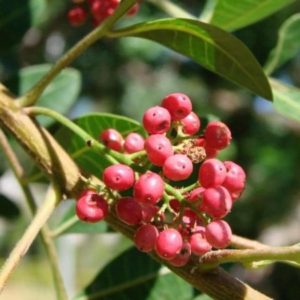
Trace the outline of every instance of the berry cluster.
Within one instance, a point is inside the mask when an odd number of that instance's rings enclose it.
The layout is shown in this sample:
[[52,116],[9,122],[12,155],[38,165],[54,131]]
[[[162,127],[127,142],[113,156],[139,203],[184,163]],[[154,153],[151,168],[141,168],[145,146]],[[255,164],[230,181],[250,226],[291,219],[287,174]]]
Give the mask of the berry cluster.
[[[201,122],[196,113],[192,111],[192,103],[187,95],[180,93],[172,93],[163,99],[160,106],[151,107],[143,115],[143,125],[148,134],[146,138],[137,133],[131,133],[124,138],[117,130],[110,128],[103,131],[100,136],[100,140],[110,149],[123,153],[134,161],[134,165],[115,164],[106,168],[101,176],[105,187],[98,193],[90,190],[83,193],[77,201],[77,215],[81,220],[93,222],[103,219],[107,214],[110,206],[121,221],[136,228],[134,239],[136,245],[139,250],[145,252],[155,251],[157,255],[175,266],[183,266],[188,262],[191,255],[202,255],[214,248],[224,248],[228,246],[231,240],[232,233],[230,227],[226,221],[222,220],[231,210],[234,202],[240,197],[245,185],[246,175],[242,168],[237,164],[231,161],[223,162],[216,158],[219,151],[227,147],[231,141],[231,133],[229,129],[224,123],[217,121],[209,122],[203,131],[199,133]],[[186,186],[184,181],[196,175],[196,183]],[[144,173],[135,172],[134,170],[145,169]]]
[[[71,0],[75,4],[68,12],[68,20],[71,25],[76,27],[83,25],[86,21],[89,15],[91,16],[94,25],[97,26],[103,22],[109,16],[113,15],[121,0]],[[139,8],[139,3],[137,3],[128,11],[127,16],[133,16],[138,12]]]

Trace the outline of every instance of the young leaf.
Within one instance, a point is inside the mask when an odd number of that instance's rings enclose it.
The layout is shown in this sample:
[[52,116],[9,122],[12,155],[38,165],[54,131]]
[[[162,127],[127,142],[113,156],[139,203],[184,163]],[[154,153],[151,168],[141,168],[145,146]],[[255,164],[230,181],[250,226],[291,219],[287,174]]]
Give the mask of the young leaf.
[[276,110],[287,117],[298,121],[299,123],[300,121],[300,89],[288,85],[274,79],[270,79],[274,97],[274,105]]
[[[62,71],[48,86],[43,94],[38,101],[37,105],[50,108],[55,110],[62,114],[67,113],[77,99],[81,88],[81,80],[80,73],[76,70],[71,68],[67,68]],[[50,69],[51,65],[44,64],[46,65],[38,65],[24,68],[20,72],[20,80],[19,93],[22,95],[27,91]],[[42,125],[47,126],[51,125],[53,122],[51,119],[43,117],[39,117],[39,121],[41,121]]]
[[300,50],[300,13],[299,13],[292,16],[283,23],[279,31],[279,36],[276,47],[272,50],[267,61],[265,69],[268,74],[271,74],[275,69],[279,67],[290,59],[294,57]]
[[115,259],[102,270],[96,277],[75,299],[78,300],[97,299],[106,300],[155,300],[159,299],[170,300],[178,299],[183,300],[189,300],[193,298],[193,288],[188,284],[178,277],[165,269],[160,269],[161,265],[152,260],[148,255],[140,252],[134,248],[131,248]]
[[[222,28],[226,30],[231,31],[241,28],[256,22],[280,10],[284,7],[290,4],[296,0],[249,0],[245,1],[227,0],[217,0],[210,17],[209,22]],[[211,0],[206,0],[209,2]]]
[[[66,128],[64,128],[58,132],[57,137],[58,140],[84,171],[99,177],[103,169],[110,164],[100,153],[92,149],[90,149],[82,139],[70,131]],[[97,113],[83,116],[73,121],[97,140],[103,130],[109,128],[113,128],[119,131],[124,137],[131,132],[136,132],[144,135],[144,131],[140,123],[128,118],[111,114],[103,113]]]
[[144,38],[155,41],[180,53],[192,59],[208,69],[235,83],[248,89],[254,93],[271,100],[272,98],[271,90],[267,79],[261,67],[247,47],[242,42],[232,35],[214,26],[196,20],[184,19],[175,19],[171,18],[142,23],[113,32],[109,36],[116,37],[128,36]]

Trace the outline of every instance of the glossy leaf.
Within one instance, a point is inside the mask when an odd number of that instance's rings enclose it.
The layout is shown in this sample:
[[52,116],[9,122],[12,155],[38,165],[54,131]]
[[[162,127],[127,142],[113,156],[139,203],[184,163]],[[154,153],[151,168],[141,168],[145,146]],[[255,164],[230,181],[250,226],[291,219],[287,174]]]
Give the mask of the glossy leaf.
[[180,53],[194,60],[209,70],[214,72],[229,80],[234,82],[267,99],[273,99],[268,81],[261,67],[247,47],[239,40],[232,35],[214,26],[194,20],[186,19],[162,19],[162,20],[146,22],[135,25],[110,34],[115,37],[124,36],[139,37],[155,41]]
[[270,82],[271,82],[274,98],[274,106],[277,111],[287,117],[296,120],[300,123],[300,89],[294,87],[283,83],[274,79],[271,79]]
[[[103,169],[104,168],[111,164],[96,151],[89,148],[83,140],[66,128],[63,128],[57,135],[58,140],[84,171],[99,177]],[[137,122],[128,118],[111,114],[103,113],[96,114],[85,115],[73,121],[97,140],[102,130],[109,128],[113,128],[119,131],[124,137],[131,132],[136,132],[144,134],[144,132],[141,125]]]
[[300,51],[300,15],[299,13],[292,16],[283,23],[279,31],[279,35],[276,47],[272,50],[268,59],[266,65],[265,69],[268,74],[271,74],[275,69],[279,67],[285,63],[290,59],[296,56]]
[[256,22],[280,10],[296,0],[245,0],[241,1],[231,0],[217,0],[210,17],[209,22],[222,28],[229,31],[236,30]]
[[177,276],[165,269],[161,269],[161,265],[154,261],[147,255],[140,252],[134,248],[131,248],[115,259],[102,270],[96,277],[75,299],[78,300],[96,299],[107,300],[158,300],[156,299],[171,300],[177,299],[184,300],[189,300],[193,298],[193,288]]
[[[77,99],[81,88],[81,80],[80,73],[76,70],[71,68],[67,68],[62,71],[48,86],[43,94],[38,101],[36,105],[50,108],[62,114],[66,114],[70,109]],[[44,64],[46,65],[38,65],[25,68],[20,71],[20,80],[19,93],[22,95],[27,91],[50,69],[50,65]],[[52,124],[54,120],[44,117],[38,117],[39,120],[44,126],[48,126]]]

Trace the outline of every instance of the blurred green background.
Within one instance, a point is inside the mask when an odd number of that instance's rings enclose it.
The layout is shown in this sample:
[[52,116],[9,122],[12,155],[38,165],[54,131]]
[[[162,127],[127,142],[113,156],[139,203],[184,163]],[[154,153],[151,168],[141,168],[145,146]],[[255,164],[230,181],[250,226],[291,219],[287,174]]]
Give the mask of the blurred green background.
[[[257,97],[209,72],[186,58],[151,42],[132,38],[117,40],[105,40],[98,42],[75,61],[72,66],[81,72],[82,84],[79,98],[68,114],[72,118],[91,111],[119,113],[140,121],[144,110],[151,105],[156,104],[168,93],[179,91],[188,94],[193,100],[194,108],[202,118],[203,125],[211,118],[218,118],[228,123],[232,131],[234,140],[228,151],[222,154],[222,158],[236,161],[244,167],[248,176],[246,191],[228,218],[234,233],[275,245],[285,245],[300,242],[300,124],[281,116],[275,112],[270,102]],[[20,89],[20,69],[31,65],[54,62],[68,49],[91,29],[90,24],[74,29],[66,21],[66,14],[71,5],[70,1],[28,1],[0,1],[0,81],[5,83],[17,95]],[[95,235],[79,235],[67,235],[57,241],[69,293],[73,295],[99,270],[94,268],[96,259],[99,267],[130,244],[115,234]],[[2,262],[23,231],[29,219],[27,209],[7,167],[5,160],[0,156],[0,252]],[[43,250],[39,243],[35,243],[29,254],[18,268],[3,295],[3,299],[19,299],[20,293],[23,299],[54,299],[50,273]],[[300,269],[280,264],[256,270],[246,270],[237,265],[227,267],[233,274],[276,299],[300,299]],[[285,19],[300,10],[300,1],[253,25],[233,33],[248,46],[262,65],[276,42],[278,29]],[[300,87],[300,51],[298,55],[276,72],[275,77]],[[165,16],[154,7],[145,3],[136,18],[123,21],[127,23]],[[198,14],[201,10],[203,1],[175,1],[193,13]],[[26,166],[32,165],[29,159],[16,144],[15,149]],[[34,185],[35,197],[40,199],[44,189],[44,185]],[[94,245],[87,256],[85,245],[90,240]],[[54,132],[58,127],[54,124],[50,129]],[[101,248],[101,262],[98,256]]]

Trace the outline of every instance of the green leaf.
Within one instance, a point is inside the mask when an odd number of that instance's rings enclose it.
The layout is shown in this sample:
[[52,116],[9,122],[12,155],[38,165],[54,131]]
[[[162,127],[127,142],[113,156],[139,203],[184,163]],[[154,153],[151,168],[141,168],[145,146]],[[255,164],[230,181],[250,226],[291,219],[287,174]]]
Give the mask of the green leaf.
[[62,235],[60,234],[81,233],[103,233],[107,231],[107,226],[106,222],[89,223],[83,222],[77,218],[75,211],[75,205],[77,204],[73,200],[70,206],[71,206],[67,211],[58,224],[54,229],[53,232],[55,232],[55,236]]
[[[231,31],[241,28],[254,23],[280,10],[284,7],[294,2],[296,0],[243,0],[239,1],[235,0],[218,0],[212,12],[211,18],[209,20],[210,23],[218,26],[226,30]],[[208,2],[211,0],[207,0]]]
[[[66,150],[75,160],[84,171],[99,177],[103,169],[111,164],[95,150],[89,148],[86,144],[86,142],[66,128],[64,128],[58,132],[57,137],[58,140]],[[136,132],[144,135],[144,131],[140,123],[128,118],[111,114],[103,113],[96,113],[83,116],[73,121],[97,140],[102,130],[109,128],[113,128],[119,131],[124,137],[131,132]]]
[[96,277],[75,299],[78,300],[92,299],[111,300],[158,300],[172,300],[176,299],[185,300],[189,300],[193,298],[193,291],[192,287],[177,276],[171,273],[166,268],[161,269],[159,264],[151,259],[148,255],[140,252],[134,248],[131,248],[115,259],[102,270]]
[[249,50],[242,42],[232,35],[214,26],[200,22],[196,20],[184,19],[174,19],[170,18],[142,23],[111,33],[112,37],[128,36],[144,38],[155,41],[180,53],[194,60],[209,70],[214,72],[234,82],[267,99],[272,99],[272,93],[267,79],[261,67],[253,55]]
[[265,69],[268,74],[271,74],[275,69],[279,67],[290,59],[294,57],[300,50],[300,13],[299,13],[292,16],[283,23],[279,31],[279,36],[276,47],[272,50],[267,61]]
[[[50,108],[62,114],[66,114],[70,109],[74,103],[77,99],[81,88],[81,80],[80,73],[76,70],[71,68],[67,68],[62,71],[48,86],[43,94],[38,101],[36,105]],[[25,68],[20,71],[20,80],[19,93],[22,95],[32,87],[51,67],[51,65],[46,64],[44,65],[37,65]],[[45,126],[50,126],[54,121],[45,117],[38,117],[39,121]]]
[[274,106],[277,111],[287,117],[295,120],[299,122],[300,122],[300,89],[294,87],[283,83],[274,79],[270,79],[274,97]]

